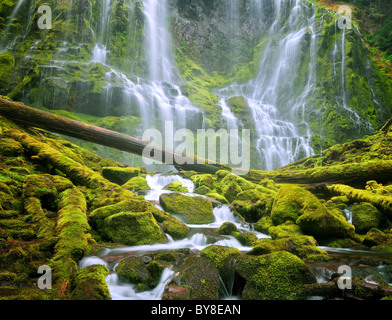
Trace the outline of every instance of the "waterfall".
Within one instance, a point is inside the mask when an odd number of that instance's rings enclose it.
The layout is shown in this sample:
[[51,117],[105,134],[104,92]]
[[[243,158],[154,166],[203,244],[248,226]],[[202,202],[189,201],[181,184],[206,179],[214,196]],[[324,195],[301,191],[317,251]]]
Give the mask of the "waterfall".
[[[300,44],[308,30],[315,31],[315,10],[310,15],[301,5],[301,1],[296,1],[290,12],[286,25],[280,26],[281,14],[281,1],[275,0],[274,5],[275,16],[270,28],[268,36],[268,43],[261,60],[257,76],[245,84],[241,85],[235,83],[227,87],[216,91],[217,96],[221,98],[221,106],[225,106],[224,101],[236,96],[243,96],[246,100],[253,123],[256,139],[256,148],[263,169],[272,170],[290,163],[302,157],[313,155],[313,150],[310,144],[310,130],[305,118],[306,99],[315,86],[315,80],[311,69],[315,63],[310,63],[309,77],[307,83],[294,98],[284,100],[281,98],[287,96],[286,92],[294,89],[291,78],[286,76],[294,74],[297,70],[300,58]],[[310,51],[309,55],[315,59],[315,43],[316,37],[313,32],[311,39]],[[302,16],[310,18],[305,20],[298,17]]]

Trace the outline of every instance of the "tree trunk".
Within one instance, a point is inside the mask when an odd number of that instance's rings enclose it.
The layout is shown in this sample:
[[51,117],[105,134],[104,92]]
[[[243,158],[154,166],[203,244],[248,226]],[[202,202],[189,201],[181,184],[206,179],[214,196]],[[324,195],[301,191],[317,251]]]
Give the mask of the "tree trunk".
[[[27,106],[22,103],[12,101],[0,97],[0,114],[9,119],[21,124],[42,129],[91,142],[106,146],[148,158],[153,159],[155,152],[162,156],[161,163],[172,164],[177,168],[184,170],[193,170],[197,172],[212,173],[222,169],[230,170],[230,167],[222,164],[211,164],[205,159],[198,158],[192,155],[186,155],[177,153],[173,150],[127,135],[71,119],[33,108]],[[154,151],[153,153],[143,154],[147,146]]]

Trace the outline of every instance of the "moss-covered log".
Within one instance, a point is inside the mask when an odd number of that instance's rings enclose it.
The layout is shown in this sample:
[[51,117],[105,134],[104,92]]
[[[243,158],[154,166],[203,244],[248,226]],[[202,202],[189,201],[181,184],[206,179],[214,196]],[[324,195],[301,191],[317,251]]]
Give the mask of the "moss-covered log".
[[332,192],[342,195],[346,196],[350,201],[355,202],[367,202],[372,204],[386,214],[388,218],[392,219],[392,196],[383,195],[377,194],[367,190],[356,189],[348,186],[338,184],[340,185],[336,185],[328,186],[328,189]]
[[246,179],[257,182],[267,178],[279,183],[312,184],[322,183],[327,184],[338,184],[361,185],[365,185],[368,180],[375,180],[383,183],[392,181],[392,160],[375,160],[359,163],[341,164],[329,166],[300,170],[279,169],[274,171],[268,171],[250,170],[248,174],[243,177]]
[[[26,106],[22,103],[16,102],[0,97],[0,114],[7,118],[22,124],[47,130],[53,132],[95,143],[138,155],[148,157],[154,158],[155,153],[162,154],[162,163],[174,164],[177,167],[184,170],[194,170],[199,172],[212,173],[222,169],[230,169],[230,167],[222,164],[211,164],[205,159],[198,158],[192,155],[186,155],[177,153],[173,150],[127,135],[64,117]],[[154,154],[142,154],[148,146]]]

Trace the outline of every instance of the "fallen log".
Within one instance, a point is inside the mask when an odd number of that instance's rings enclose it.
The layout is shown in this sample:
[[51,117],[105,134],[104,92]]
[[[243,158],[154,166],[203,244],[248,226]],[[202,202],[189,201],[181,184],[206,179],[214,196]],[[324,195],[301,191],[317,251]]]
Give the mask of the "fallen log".
[[356,189],[346,185],[334,185],[326,187],[332,192],[341,195],[346,196],[350,201],[357,202],[368,202],[372,204],[386,214],[389,219],[392,219],[392,196],[380,195],[367,190]]
[[329,166],[298,170],[294,169],[289,170],[284,168],[271,171],[249,170],[251,171],[243,177],[252,181],[260,181],[266,178],[271,179],[278,183],[313,184],[317,184],[321,183],[326,184],[346,184],[356,186],[365,186],[366,182],[371,180],[375,180],[380,183],[387,183],[392,181],[392,160],[373,160],[360,163],[356,163],[340,164]]
[[[223,169],[231,171],[231,167],[220,163],[211,164],[208,159],[204,159],[191,155],[180,154],[171,149],[158,145],[124,134],[57,115],[27,106],[22,103],[13,101],[0,97],[0,115],[21,124],[42,129],[106,146],[155,160],[154,156],[156,152],[162,155],[161,163],[172,164],[178,169],[185,170],[193,170],[197,172],[208,173],[214,173]],[[155,152],[153,153],[142,153],[147,147]]]

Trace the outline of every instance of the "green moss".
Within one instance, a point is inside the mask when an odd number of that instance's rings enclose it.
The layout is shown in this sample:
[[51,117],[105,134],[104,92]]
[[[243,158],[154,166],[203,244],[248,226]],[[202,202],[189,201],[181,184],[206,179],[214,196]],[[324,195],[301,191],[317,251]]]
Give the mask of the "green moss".
[[289,252],[297,256],[305,261],[310,263],[327,261],[330,259],[326,251],[318,248],[317,243],[313,237],[300,235],[302,236],[294,236],[277,239],[276,240],[270,239],[261,239],[256,242],[252,250],[247,254],[252,255],[260,255],[272,253],[272,252],[285,251]]
[[223,235],[231,235],[235,232],[238,232],[236,225],[230,222],[225,222],[217,229],[217,233]]
[[357,203],[352,206],[351,210],[353,215],[352,221],[357,233],[362,234],[367,233],[370,229],[379,227],[381,217],[381,213],[374,206],[369,203],[363,203],[359,204]]
[[185,223],[196,224],[201,224],[210,223],[214,221],[213,209],[212,205],[210,201],[202,197],[189,197],[181,194],[175,193],[171,193],[167,194],[162,194],[160,197],[160,203],[164,210],[169,213],[181,216],[184,219]]
[[371,228],[373,229],[369,230],[364,238],[362,243],[367,246],[370,247],[378,246],[383,245],[392,245],[392,234],[390,233],[385,233],[376,228]]
[[191,300],[217,300],[218,296],[219,280],[219,273],[213,262],[203,257],[189,256],[184,262],[181,269],[180,274],[180,285],[185,285],[191,287]]
[[195,186],[195,188],[200,188],[198,187],[204,186],[210,189],[212,188],[214,183],[214,179],[212,175],[210,174],[196,174],[191,176],[191,180],[192,180]]
[[285,223],[278,226],[272,226],[268,229],[268,233],[271,237],[272,239],[276,239],[293,236],[302,235],[303,235],[302,231],[300,227],[294,223],[290,221],[285,222]]
[[179,221],[166,219],[162,224],[162,227],[163,231],[171,236],[174,240],[178,240],[186,238],[189,232],[189,227]]
[[13,55],[8,52],[3,52],[5,53],[0,54],[0,93],[3,94],[7,94],[9,91],[9,87],[12,79],[12,75],[14,71],[15,63],[15,59]]
[[99,265],[93,265],[82,269],[77,272],[75,276],[72,280],[72,292],[71,296],[72,300],[111,300],[109,289],[106,282],[106,278],[109,274],[109,270],[105,266]]
[[140,167],[128,167],[124,168],[114,167],[106,167],[102,169],[102,173],[103,177],[114,183],[116,183],[120,185],[124,185],[126,183],[131,179],[140,175],[141,174],[146,172],[146,168]]
[[176,192],[187,193],[188,191],[189,190],[185,187],[183,185],[181,181],[174,181],[164,187],[164,190],[167,190]]
[[246,300],[297,300],[302,298],[302,291],[304,285],[311,282],[312,278],[304,262],[296,256],[290,253],[284,251],[281,251],[256,257],[242,256],[238,258],[236,269],[241,276],[246,279],[246,284],[242,293],[242,298]]
[[152,277],[150,273],[147,269],[144,263],[137,257],[131,257],[124,260],[116,267],[116,271],[119,276],[125,280],[133,284],[137,284],[141,283],[145,284],[149,286],[152,280]]
[[148,185],[147,181],[144,177],[140,176],[132,178],[130,180],[123,185],[122,184],[122,188],[133,191],[137,192],[141,191],[150,190],[150,186]]
[[56,230],[58,238],[59,239],[55,247],[55,254],[52,260],[54,277],[56,288],[61,291],[68,288],[69,281],[78,269],[77,262],[86,254],[91,241],[89,232],[90,227],[87,221],[86,210],[86,201],[82,193],[75,188],[65,190],[61,195],[61,201],[59,205],[59,215]]
[[299,186],[293,185],[283,185],[279,190],[274,201],[271,213],[271,217],[274,225],[279,225],[288,221],[296,222],[302,212],[300,211],[303,209],[304,203],[309,201],[318,202],[317,198],[308,191]]
[[167,243],[167,238],[161,230],[153,216],[150,212],[121,212],[107,217],[103,222],[101,234],[104,238],[115,243],[121,243],[125,245],[138,245],[160,243]]

